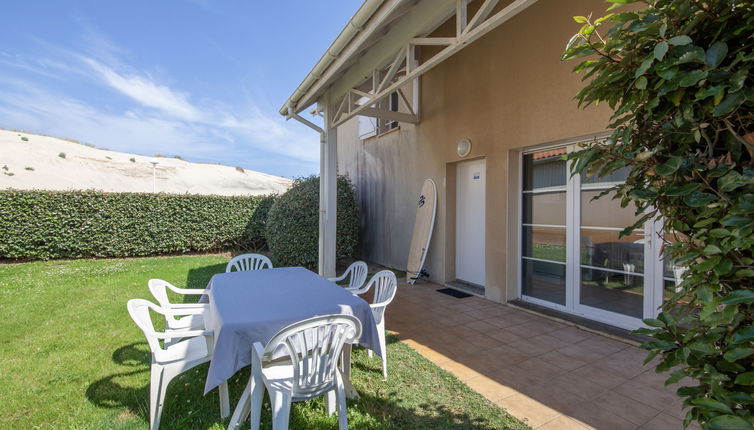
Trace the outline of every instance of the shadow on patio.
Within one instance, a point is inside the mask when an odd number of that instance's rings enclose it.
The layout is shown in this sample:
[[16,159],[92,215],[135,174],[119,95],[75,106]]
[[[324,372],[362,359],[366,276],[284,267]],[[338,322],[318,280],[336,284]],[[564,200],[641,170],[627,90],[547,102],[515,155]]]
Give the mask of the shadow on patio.
[[681,429],[684,413],[681,408],[681,400],[674,393],[678,386],[664,387],[665,376],[655,372],[652,364],[642,365],[646,352],[631,345],[592,333],[508,306],[477,297],[458,299],[435,291],[439,286],[431,284],[409,286],[403,283],[387,312],[387,328],[397,334],[400,339],[489,399],[535,428],[548,429]]

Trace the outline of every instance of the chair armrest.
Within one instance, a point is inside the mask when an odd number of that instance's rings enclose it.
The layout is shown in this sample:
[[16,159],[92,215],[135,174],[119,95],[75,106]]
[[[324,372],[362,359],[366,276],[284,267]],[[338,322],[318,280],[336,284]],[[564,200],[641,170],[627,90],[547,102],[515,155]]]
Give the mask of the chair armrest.
[[344,288],[348,291],[355,295],[359,295],[365,293],[370,289],[371,285],[367,285],[366,287],[356,288]]
[[344,274],[338,277],[334,277],[326,278],[330,281],[334,282],[338,282],[343,280],[346,278],[346,274]]
[[166,284],[170,290],[171,290],[177,293],[185,295],[201,295],[208,294],[209,290],[207,289],[186,289],[173,286],[175,285],[170,284]]
[[203,336],[213,336],[213,330],[167,330],[164,332],[154,332],[152,336],[162,339],[170,339],[183,338]]
[[210,306],[209,305],[208,303],[171,303],[169,307],[171,309],[192,309],[197,308],[206,309]]
[[193,306],[195,307],[185,307],[177,308],[171,307],[164,310],[164,315],[171,316],[178,316],[199,315],[203,314],[208,308],[203,306],[199,307]]

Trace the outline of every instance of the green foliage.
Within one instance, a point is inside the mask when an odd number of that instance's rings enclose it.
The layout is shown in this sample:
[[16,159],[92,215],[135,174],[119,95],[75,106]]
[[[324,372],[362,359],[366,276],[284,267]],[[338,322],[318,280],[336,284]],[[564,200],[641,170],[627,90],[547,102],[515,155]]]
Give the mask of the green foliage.
[[136,161],[134,157],[132,157],[128,159],[130,160],[128,161],[135,163]]
[[251,248],[255,239],[248,236],[247,225],[254,217],[256,208],[262,197],[239,197],[126,193],[108,193],[89,191],[62,192],[1,190],[0,198],[0,258],[29,259],[142,256],[175,253],[211,251],[232,248]]
[[[569,156],[576,172],[604,175],[626,166],[632,169],[626,183],[615,188],[624,206],[634,201],[642,218],[625,233],[657,215],[665,219],[666,234],[673,239],[665,245],[664,256],[688,268],[678,292],[666,302],[658,319],[644,321],[651,327],[639,331],[655,338],[643,346],[661,359],[657,371],[672,371],[668,384],[689,376],[694,383],[677,391],[689,408],[685,424],[698,420],[705,429],[751,428],[754,423],[754,325],[754,255],[754,93],[752,71],[754,67],[754,8],[751,2],[740,0],[653,0],[630,11],[614,13],[598,19],[578,17],[583,27],[569,42],[564,59],[582,58],[574,71],[584,73],[585,87],[577,96],[581,106],[604,102],[614,109],[612,138],[605,144],[594,143]],[[637,0],[610,0],[614,9]]]
[[[319,176],[312,176],[296,180],[289,190],[277,199],[270,210],[266,227],[266,239],[276,265],[315,267],[318,261],[319,191]],[[359,211],[353,186],[348,178],[340,176],[337,181],[337,227],[336,258],[351,257],[358,242],[360,227]]]
[[268,248],[265,236],[266,225],[269,212],[274,203],[278,197],[277,195],[269,195],[261,198],[258,202],[256,208],[248,222],[244,235],[250,248],[257,250],[263,250]]
[[28,171],[33,171],[36,170],[32,167],[25,167],[24,169]]
[[64,152],[60,152],[58,155],[58,157],[65,159],[66,158],[66,154]]
[[21,137],[21,140],[26,142],[26,141],[30,140],[26,137]]

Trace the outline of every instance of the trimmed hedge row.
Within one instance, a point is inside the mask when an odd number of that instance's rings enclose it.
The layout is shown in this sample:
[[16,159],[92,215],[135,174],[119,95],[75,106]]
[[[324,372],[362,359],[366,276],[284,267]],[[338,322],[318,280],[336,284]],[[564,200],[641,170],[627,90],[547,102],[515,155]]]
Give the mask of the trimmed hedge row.
[[0,190],[0,258],[21,259],[35,259],[144,256],[160,254],[213,251],[230,248],[252,248],[260,245],[261,229],[254,215],[264,197],[255,196],[241,197],[127,193],[108,193],[93,191],[36,191]]

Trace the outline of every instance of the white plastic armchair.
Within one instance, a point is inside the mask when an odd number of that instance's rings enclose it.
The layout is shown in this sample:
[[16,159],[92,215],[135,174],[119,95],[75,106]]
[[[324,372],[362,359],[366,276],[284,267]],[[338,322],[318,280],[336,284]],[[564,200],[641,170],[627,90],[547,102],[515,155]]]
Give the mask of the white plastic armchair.
[[[180,374],[196,366],[211,360],[213,340],[211,331],[205,330],[167,330],[163,332],[156,332],[150,317],[150,310],[166,316],[190,315],[200,311],[200,309],[187,309],[173,310],[160,307],[155,304],[143,299],[133,299],[128,301],[127,308],[132,319],[143,332],[151,351],[150,388],[150,398],[149,402],[150,416],[150,430],[158,430],[167,388],[170,381]],[[228,415],[229,406],[228,399],[227,384],[222,384],[219,389],[220,393],[221,415]],[[183,338],[169,346],[160,344],[160,340]]]
[[[148,286],[150,291],[162,308],[169,309],[207,309],[208,304],[202,303],[171,303],[168,296],[168,290],[184,295],[203,295],[208,293],[208,290],[202,289],[187,289],[179,288],[166,281],[158,279],[149,279]],[[191,314],[181,318],[171,315],[166,315],[166,325],[169,330],[195,329],[205,329],[205,323],[201,314]]]
[[273,266],[269,258],[260,254],[243,254],[232,258],[226,266],[226,272],[239,271],[249,271],[272,268]]
[[[265,388],[269,391],[272,409],[274,430],[288,429],[291,402],[308,400],[326,394],[329,398],[329,414],[333,413],[333,400],[337,403],[339,430],[347,430],[346,395],[342,376],[338,363],[344,344],[353,342],[360,337],[362,329],[360,321],[355,317],[347,315],[326,315],[297,322],[281,330],[264,346],[258,342],[254,343],[252,350],[252,364],[250,408],[251,418],[251,430],[259,429],[262,404]],[[280,349],[286,352],[290,361],[273,361],[273,354]]]
[[362,261],[356,261],[349,266],[341,276],[327,279],[333,282],[340,282],[348,278],[349,282],[346,288],[349,291],[355,294],[359,294],[358,292],[363,286],[366,281],[368,273],[368,267],[366,263]]
[[[370,306],[372,310],[374,319],[377,327],[377,331],[382,354],[383,377],[387,380],[387,354],[385,328],[385,310],[387,306],[393,299],[397,291],[397,279],[394,273],[388,270],[384,270],[375,274],[364,289],[364,293],[374,286],[373,302]],[[372,357],[372,351],[368,350],[368,356]]]

